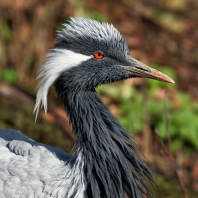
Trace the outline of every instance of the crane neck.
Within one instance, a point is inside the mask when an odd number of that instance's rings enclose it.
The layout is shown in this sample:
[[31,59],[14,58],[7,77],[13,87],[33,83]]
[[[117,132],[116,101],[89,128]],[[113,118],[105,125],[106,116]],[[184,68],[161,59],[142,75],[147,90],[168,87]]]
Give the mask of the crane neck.
[[[81,91],[75,94],[71,94],[67,91],[67,96],[64,95],[64,105],[70,119],[74,133],[77,135],[77,139],[76,148],[86,149],[88,144],[94,149],[95,155],[98,151],[99,147],[103,145],[107,148],[107,147],[111,148],[116,143],[112,140],[116,136],[119,140],[124,142],[127,141],[131,141],[132,136],[124,129],[110,112],[108,108],[103,103],[98,95],[95,91]],[[132,143],[135,145],[135,142]]]
[[135,155],[140,152],[137,147],[133,137],[121,126],[101,100],[95,90],[91,91],[79,91],[75,93],[72,91],[63,92],[59,93],[57,89],[58,95],[63,102],[71,122],[73,130],[77,136],[76,149],[74,156],[74,159],[79,159],[79,155],[83,163],[83,171],[86,176],[85,182],[87,187],[85,191],[86,197],[107,197],[111,198],[130,197],[140,197],[139,186],[143,187],[149,191],[145,184],[139,179],[139,174],[152,180],[152,174],[149,168]]

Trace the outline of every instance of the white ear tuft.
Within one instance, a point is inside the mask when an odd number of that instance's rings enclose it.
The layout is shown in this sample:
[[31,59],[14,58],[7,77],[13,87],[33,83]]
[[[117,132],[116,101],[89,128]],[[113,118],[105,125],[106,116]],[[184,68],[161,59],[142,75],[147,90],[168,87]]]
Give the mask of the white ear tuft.
[[70,50],[60,49],[53,49],[48,55],[47,59],[44,62],[41,67],[39,76],[36,78],[42,78],[41,82],[40,82],[38,88],[39,86],[38,92],[36,98],[36,102],[33,113],[36,113],[35,121],[37,119],[38,111],[39,113],[39,108],[44,108],[45,114],[47,111],[47,97],[48,91],[51,85],[53,84],[63,71],[67,70],[72,67],[75,67],[79,65],[83,62],[91,58],[91,56],[81,55],[83,54],[76,53]]

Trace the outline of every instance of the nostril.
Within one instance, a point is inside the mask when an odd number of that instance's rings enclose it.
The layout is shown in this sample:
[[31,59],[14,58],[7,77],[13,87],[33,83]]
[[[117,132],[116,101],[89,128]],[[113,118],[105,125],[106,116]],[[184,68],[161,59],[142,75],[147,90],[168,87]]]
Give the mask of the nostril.
[[151,71],[145,68],[139,67],[138,68],[138,69],[144,71],[149,72]]

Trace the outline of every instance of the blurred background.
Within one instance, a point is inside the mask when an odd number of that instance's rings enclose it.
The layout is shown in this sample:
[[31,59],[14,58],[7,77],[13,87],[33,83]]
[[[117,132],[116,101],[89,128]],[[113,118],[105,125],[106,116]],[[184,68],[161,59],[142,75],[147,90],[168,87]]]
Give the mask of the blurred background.
[[182,192],[170,164],[170,148],[168,148],[167,131],[170,131],[172,156],[180,178],[186,187],[189,197],[197,197],[198,193],[198,79],[198,0],[99,0],[34,0],[30,1],[24,0],[0,0],[0,127],[19,130],[34,140],[59,147],[70,153],[74,152],[72,148],[76,138],[72,133],[70,125],[60,102],[57,97],[53,87],[49,90],[49,110],[47,117],[42,110],[36,122],[34,122],[33,108],[35,103],[36,87],[40,81],[36,79],[38,69],[50,48],[54,46],[56,35],[56,31],[61,29],[63,23],[67,23],[70,16],[81,16],[111,23],[117,28],[126,39],[133,57],[165,73],[175,80],[175,85],[152,80],[134,79],[102,86],[97,89],[104,102],[129,132],[134,134],[146,157],[142,159],[155,171],[158,183],[154,190],[157,197],[179,198],[183,196]]

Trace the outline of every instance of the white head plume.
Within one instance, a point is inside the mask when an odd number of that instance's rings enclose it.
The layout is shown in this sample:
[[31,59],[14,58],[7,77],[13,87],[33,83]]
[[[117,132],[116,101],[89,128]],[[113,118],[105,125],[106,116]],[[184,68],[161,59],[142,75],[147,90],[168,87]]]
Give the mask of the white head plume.
[[39,108],[44,108],[45,114],[47,111],[47,97],[48,91],[50,87],[60,75],[62,72],[72,67],[79,66],[82,62],[87,60],[91,58],[91,56],[81,55],[83,54],[76,53],[70,50],[60,49],[53,49],[48,55],[46,61],[45,60],[41,66],[41,67],[39,76],[36,78],[42,78],[41,82],[40,82],[38,87],[39,87],[36,98],[36,102],[33,113],[36,113],[36,117],[35,120],[37,119],[38,111],[39,113]]

